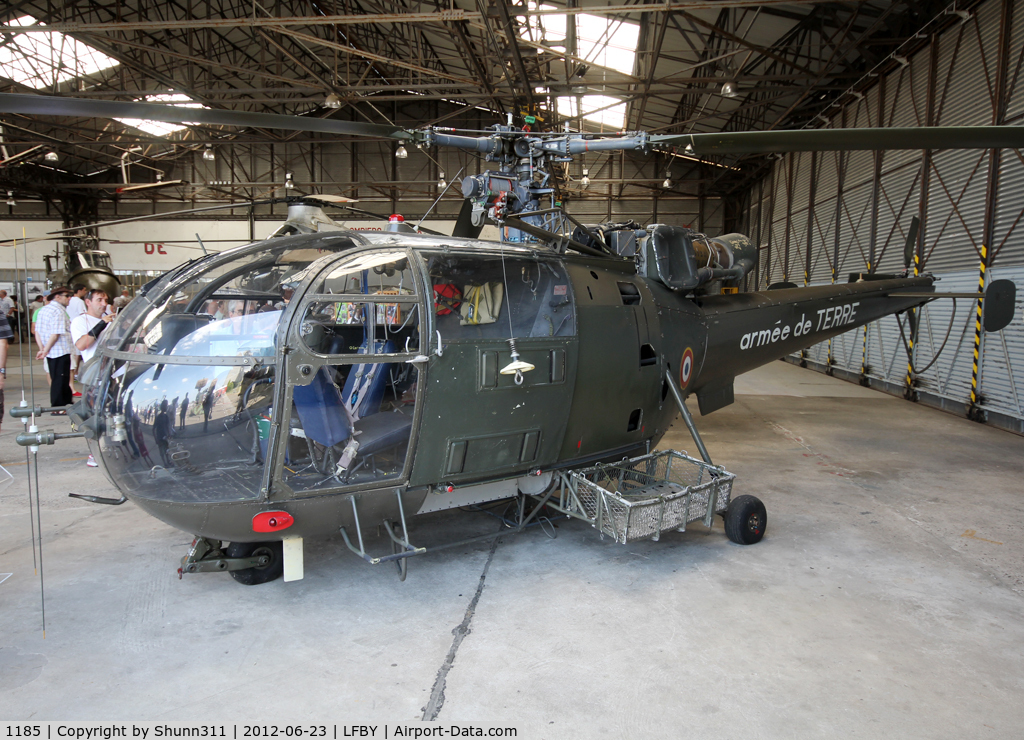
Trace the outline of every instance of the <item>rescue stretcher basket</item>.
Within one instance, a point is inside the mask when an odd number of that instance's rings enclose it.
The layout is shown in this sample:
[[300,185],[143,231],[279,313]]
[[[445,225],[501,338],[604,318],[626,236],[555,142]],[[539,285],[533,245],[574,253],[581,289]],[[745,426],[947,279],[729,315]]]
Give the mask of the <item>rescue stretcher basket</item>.
[[620,544],[646,539],[659,540],[661,533],[672,530],[684,531],[688,523],[699,520],[711,528],[715,513],[724,513],[728,507],[735,476],[722,468],[673,450],[666,450],[616,462],[562,473],[562,485],[556,503],[553,499],[547,504],[570,516],[584,520]]

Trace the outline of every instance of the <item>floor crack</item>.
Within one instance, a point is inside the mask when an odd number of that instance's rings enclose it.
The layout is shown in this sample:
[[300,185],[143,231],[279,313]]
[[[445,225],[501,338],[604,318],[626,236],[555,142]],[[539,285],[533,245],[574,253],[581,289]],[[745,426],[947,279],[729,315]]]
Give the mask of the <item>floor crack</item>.
[[427,704],[423,709],[422,721],[435,721],[443,706],[445,699],[446,678],[452,666],[461,643],[471,630],[470,625],[485,584],[485,579],[499,542],[497,537],[492,544],[475,593],[467,608],[462,622],[452,630],[454,639],[444,662],[438,672]]

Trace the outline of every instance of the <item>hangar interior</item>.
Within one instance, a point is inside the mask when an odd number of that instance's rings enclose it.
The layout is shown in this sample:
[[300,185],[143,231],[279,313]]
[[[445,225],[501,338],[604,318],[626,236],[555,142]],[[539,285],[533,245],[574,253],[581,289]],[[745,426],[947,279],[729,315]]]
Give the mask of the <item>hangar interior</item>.
[[[86,447],[80,439],[39,452],[50,638],[41,641],[39,564],[28,527],[18,421],[7,416],[0,440],[0,462],[15,481],[0,493],[0,610],[13,626],[0,643],[0,687],[8,692],[10,719],[231,719],[345,715],[394,721],[439,720],[517,723],[538,737],[648,736],[689,727],[708,737],[858,735],[886,728],[902,736],[1016,736],[1022,672],[1024,565],[1019,488],[1024,428],[1024,304],[1018,297],[1012,322],[998,334],[976,330],[976,300],[938,301],[921,310],[914,373],[908,375],[905,324],[891,316],[804,350],[738,381],[735,405],[698,420],[715,460],[738,475],[738,492],[756,493],[769,505],[770,533],[754,548],[730,546],[717,525],[621,548],[576,521],[510,538],[418,559],[401,585],[388,564],[367,569],[335,539],[308,548],[305,581],[243,589],[224,575],[172,576],[189,538],[132,506],[101,507],[66,498],[68,492],[114,495],[100,476],[82,482]],[[93,101],[133,101],[479,133],[509,121],[544,131],[686,133],[1021,124],[1024,108],[1024,11],[1011,0],[652,2],[601,5],[590,0],[405,2],[23,1],[0,12],[0,91]],[[328,215],[354,229],[381,229],[391,213],[450,234],[463,203],[458,180],[488,169],[476,153],[389,140],[263,128],[4,113],[0,123],[0,287],[45,286],[44,257],[78,247],[104,250],[124,284],[137,286],[196,256],[267,238],[286,218],[285,196],[322,194],[359,201]],[[552,182],[558,202],[581,221],[679,224],[706,234],[745,233],[760,251],[744,289],[845,283],[850,273],[899,272],[915,216],[914,270],[938,275],[938,290],[970,292],[996,279],[1024,280],[1024,158],[1016,148],[695,155],[676,147],[638,152],[590,152],[558,165]],[[45,394],[45,377],[23,344],[11,346],[6,385],[8,409],[21,391]],[[493,526],[479,512],[430,514],[430,534]],[[661,446],[693,447],[679,418]],[[273,679],[280,709],[249,685]],[[72,239],[51,234],[68,227],[88,227]],[[153,220],[102,225],[142,215]]]

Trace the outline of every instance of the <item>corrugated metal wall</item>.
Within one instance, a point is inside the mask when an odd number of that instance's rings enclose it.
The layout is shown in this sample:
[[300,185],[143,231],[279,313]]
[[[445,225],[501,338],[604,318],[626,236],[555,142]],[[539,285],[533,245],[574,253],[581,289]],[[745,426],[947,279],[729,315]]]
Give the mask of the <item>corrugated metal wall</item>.
[[[917,244],[923,270],[937,274],[941,291],[973,291],[977,288],[983,243],[987,248],[987,280],[1010,277],[1024,289],[1024,161],[1019,151],[908,151],[790,154],[777,160],[768,176],[751,188],[742,221],[762,248],[757,277],[760,288],[782,281],[816,284],[845,281],[851,271],[893,272],[903,269],[903,248],[913,215],[923,220]],[[990,0],[975,7],[969,19],[931,33],[920,47],[900,61],[857,99],[852,98],[830,121],[831,127],[1021,124],[1024,119],[1024,7],[1014,8],[1013,0]],[[919,312],[920,332],[915,352],[916,376],[912,390],[922,401],[1024,433],[1024,326],[1019,299],[1015,319],[1003,333],[982,336],[976,397],[971,401],[976,303],[960,299],[937,301]],[[902,395],[907,392],[907,351],[896,317],[889,318],[809,349],[804,356],[810,365]],[[934,359],[948,332],[945,351]]]

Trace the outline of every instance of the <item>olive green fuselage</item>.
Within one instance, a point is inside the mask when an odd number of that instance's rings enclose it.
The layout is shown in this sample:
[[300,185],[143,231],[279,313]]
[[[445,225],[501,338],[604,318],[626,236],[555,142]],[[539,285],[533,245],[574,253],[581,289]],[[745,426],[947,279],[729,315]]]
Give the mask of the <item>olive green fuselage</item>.
[[[930,290],[931,278],[893,280],[693,298],[674,293],[657,281],[636,275],[632,262],[575,257],[551,258],[563,264],[571,285],[562,312],[575,311],[575,332],[568,336],[535,336],[518,340],[518,354],[535,368],[523,374],[521,385],[498,371],[510,362],[510,347],[505,339],[444,342],[441,354],[431,350],[419,366],[417,407],[404,474],[396,479],[359,487],[327,484],[313,491],[297,492],[273,483],[250,500],[209,503],[156,500],[127,494],[152,515],[193,534],[229,541],[250,541],[336,533],[341,526],[352,528],[355,509],[364,528],[399,516],[399,498],[407,516],[442,507],[430,505],[440,489],[461,491],[493,483],[493,499],[511,495],[526,476],[616,459],[655,447],[678,412],[666,381],[670,377],[686,395],[696,394],[705,413],[730,402],[734,377],[782,356],[888,315],[921,304],[925,298],[899,298],[899,290]],[[288,511],[296,523],[280,535],[253,532],[252,516],[265,511]],[[423,314],[437,321],[431,306],[423,302]],[[433,337],[437,327],[428,324],[422,334]],[[555,312],[552,326],[566,315]]]

